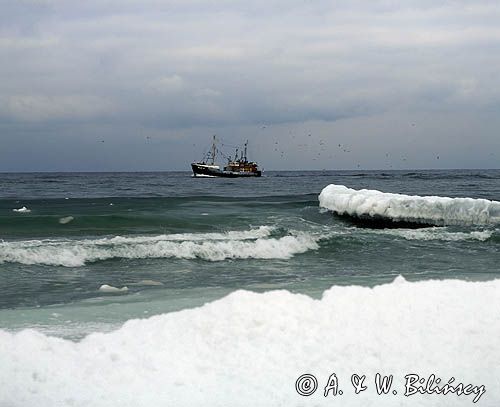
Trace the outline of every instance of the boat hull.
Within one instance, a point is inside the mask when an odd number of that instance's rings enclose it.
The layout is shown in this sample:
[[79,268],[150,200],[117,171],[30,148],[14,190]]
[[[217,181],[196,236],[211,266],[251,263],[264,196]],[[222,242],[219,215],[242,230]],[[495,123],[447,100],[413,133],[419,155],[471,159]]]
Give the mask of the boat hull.
[[262,175],[261,171],[249,172],[251,171],[241,171],[237,172],[233,171],[227,171],[211,166],[201,165],[203,164],[192,163],[191,165],[193,172],[194,177],[223,177],[227,178],[250,177],[259,177]]

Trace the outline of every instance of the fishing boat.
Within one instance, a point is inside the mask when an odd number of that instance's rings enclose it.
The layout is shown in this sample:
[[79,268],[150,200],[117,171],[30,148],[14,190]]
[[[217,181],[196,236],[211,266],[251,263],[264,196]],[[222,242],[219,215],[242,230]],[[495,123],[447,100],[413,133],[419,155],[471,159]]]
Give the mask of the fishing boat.
[[258,163],[247,160],[247,152],[248,140],[244,145],[244,149],[238,155],[239,148],[236,148],[236,152],[234,158],[226,156],[228,163],[221,170],[221,167],[215,163],[217,154],[218,152],[225,156],[217,147],[216,141],[216,137],[214,134],[211,148],[202,161],[191,163],[194,178],[195,177],[226,177],[230,178],[243,177],[259,177],[262,175],[262,171],[258,169]]

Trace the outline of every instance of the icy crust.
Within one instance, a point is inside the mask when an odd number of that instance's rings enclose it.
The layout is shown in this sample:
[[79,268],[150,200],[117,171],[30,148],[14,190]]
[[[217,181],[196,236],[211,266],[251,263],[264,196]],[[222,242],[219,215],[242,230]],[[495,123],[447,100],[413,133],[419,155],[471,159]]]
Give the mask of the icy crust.
[[[195,309],[155,316],[148,319],[129,321],[121,328],[109,334],[95,333],[76,343],[43,335],[31,329],[15,334],[0,331],[0,405],[13,406],[240,406],[330,406],[336,403],[343,406],[500,406],[500,346],[500,280],[485,282],[470,282],[451,280],[410,283],[399,277],[393,283],[370,288],[355,286],[335,286],[325,292],[321,301],[285,291],[277,291],[259,294],[239,290],[222,299]],[[473,396],[439,395],[416,395],[404,397],[404,375],[413,373],[426,377],[433,373],[446,382],[453,376],[456,383],[484,385],[486,392],[477,404],[472,403]],[[299,396],[295,390],[295,380],[304,373],[314,374],[318,380],[318,391],[310,397]],[[376,373],[395,375],[393,387],[399,394],[377,395],[373,379]],[[323,390],[332,372],[337,375],[343,396],[323,398]],[[352,373],[366,376],[367,390],[355,396],[350,380]]]
[[483,199],[438,197],[434,196],[414,196],[381,192],[376,190],[355,190],[342,185],[331,184],[324,188],[319,196],[320,206],[341,215],[348,215],[363,218],[382,218],[400,221],[439,225],[483,225],[500,223],[500,202]]

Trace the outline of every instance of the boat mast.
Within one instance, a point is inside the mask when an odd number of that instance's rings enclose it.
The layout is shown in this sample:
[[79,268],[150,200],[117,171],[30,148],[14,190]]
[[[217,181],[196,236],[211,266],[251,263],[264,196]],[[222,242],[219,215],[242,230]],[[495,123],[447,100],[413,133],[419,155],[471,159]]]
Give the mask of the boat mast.
[[213,135],[212,152],[212,165],[216,164],[215,163],[216,147],[216,135]]
[[246,163],[247,160],[247,151],[248,139],[244,145],[244,159]]

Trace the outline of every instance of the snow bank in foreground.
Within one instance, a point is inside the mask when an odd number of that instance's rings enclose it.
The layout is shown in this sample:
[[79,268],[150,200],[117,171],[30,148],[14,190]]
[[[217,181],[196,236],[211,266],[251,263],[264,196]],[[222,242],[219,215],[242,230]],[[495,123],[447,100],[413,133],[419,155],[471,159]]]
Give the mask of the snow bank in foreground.
[[451,225],[479,225],[500,223],[500,202],[483,199],[438,197],[434,196],[414,196],[381,192],[376,190],[356,190],[340,185],[331,184],[324,188],[319,196],[320,206],[341,215],[348,215],[363,218],[386,218],[395,221],[401,221],[440,225],[446,224]]
[[[420,395],[404,396],[405,375],[413,373],[425,377],[435,373],[445,384],[454,376],[456,384],[484,385],[486,390],[476,405],[500,406],[500,280],[476,283],[452,280],[409,283],[399,276],[393,283],[370,288],[355,286],[335,286],[325,292],[321,301],[285,291],[276,291],[262,294],[240,291],[196,309],[156,316],[145,320],[132,320],[116,331],[107,334],[95,333],[78,343],[46,336],[31,330],[13,334],[0,330],[0,405],[17,406],[290,406],[330,406],[336,403],[343,406],[471,406],[474,395]],[[314,374],[319,381],[318,391],[309,397],[299,396],[295,389],[296,378],[305,373]],[[394,374],[393,388],[398,394],[377,395],[374,383],[375,373]],[[344,395],[323,397],[324,385],[334,371]],[[352,373],[366,376],[367,390],[355,396],[351,381]]]

